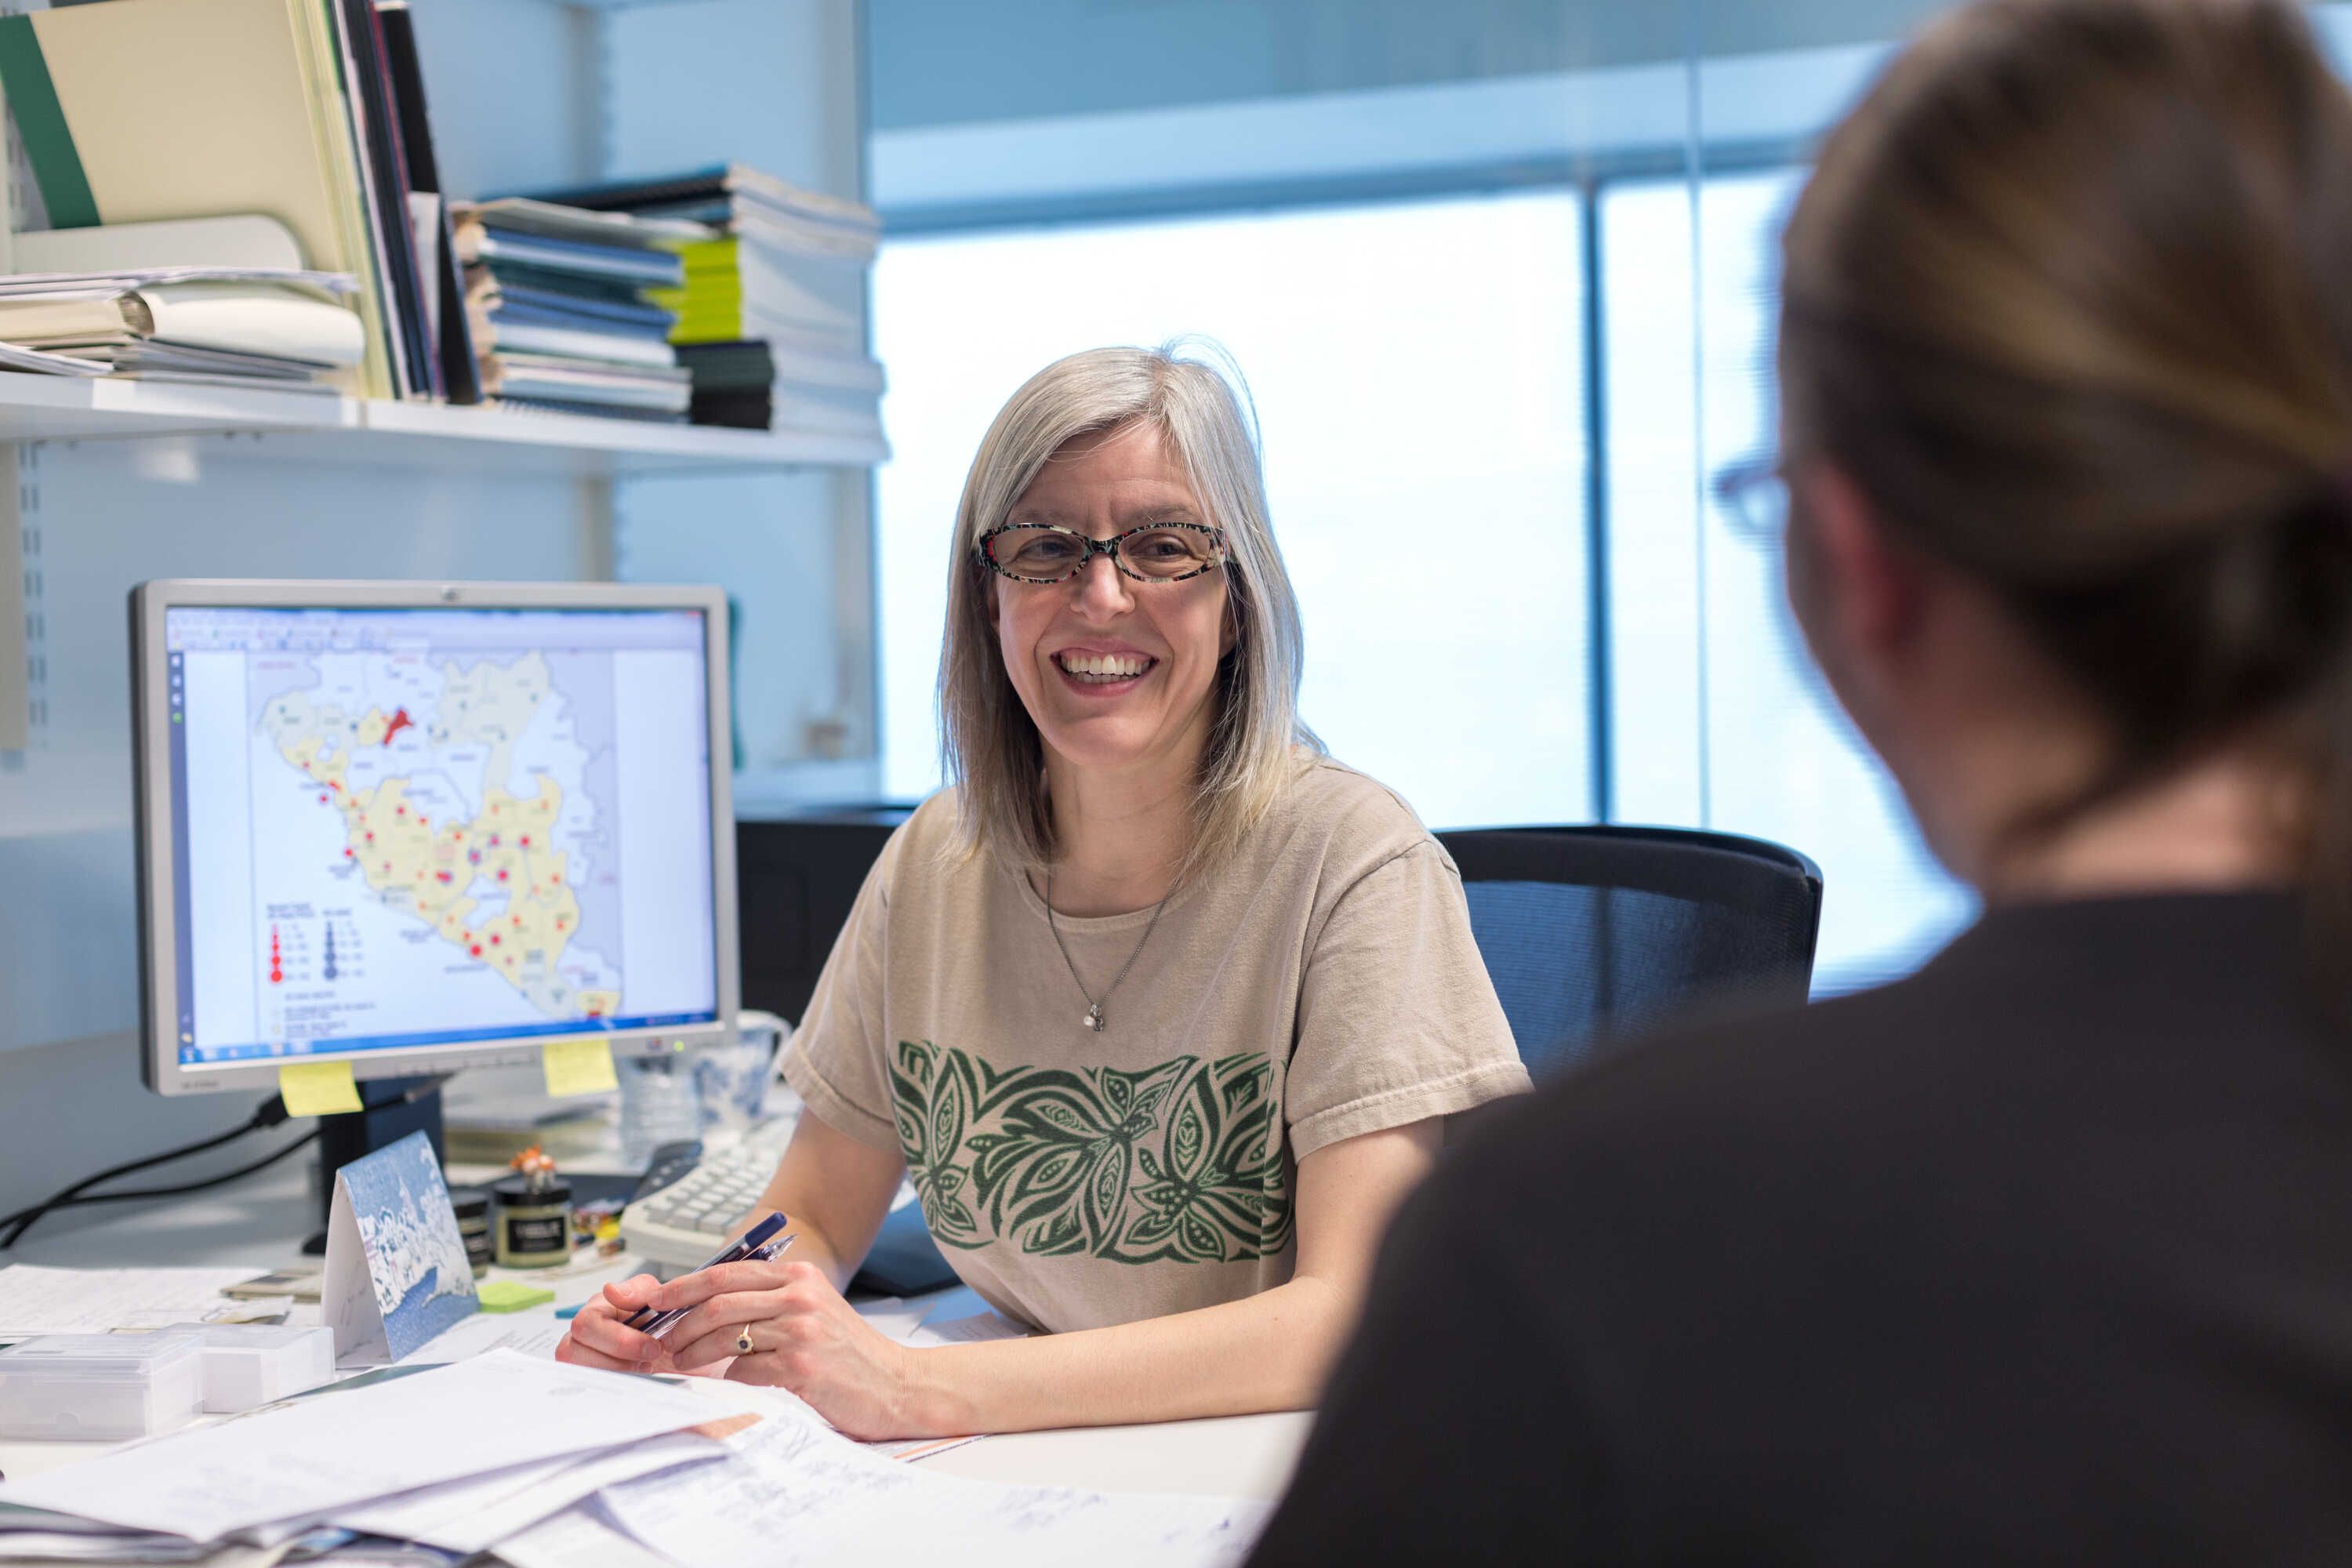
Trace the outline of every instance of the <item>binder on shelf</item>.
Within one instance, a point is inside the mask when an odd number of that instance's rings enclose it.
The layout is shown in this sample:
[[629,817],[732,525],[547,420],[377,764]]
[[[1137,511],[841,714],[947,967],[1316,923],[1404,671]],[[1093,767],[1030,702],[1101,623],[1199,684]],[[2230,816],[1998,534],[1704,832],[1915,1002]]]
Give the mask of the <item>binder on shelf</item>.
[[367,347],[355,384],[365,395],[393,396],[398,384],[383,260],[372,240],[359,156],[331,68],[324,10],[303,0],[111,0],[0,18],[0,76],[53,226],[62,228],[253,212],[276,217],[294,235],[308,268],[354,274]]
[[339,57],[341,95],[360,160],[361,187],[373,246],[382,265],[404,395],[426,400],[443,395],[436,355],[425,331],[423,280],[408,200],[408,177],[383,57],[382,36],[373,0],[333,0],[327,14]]
[[428,315],[434,323],[434,341],[447,400],[458,404],[478,404],[483,395],[466,305],[463,267],[457,256],[448,201],[442,186],[413,21],[406,0],[377,0],[378,17],[383,31],[384,58],[407,166],[408,187],[417,228],[433,236]]

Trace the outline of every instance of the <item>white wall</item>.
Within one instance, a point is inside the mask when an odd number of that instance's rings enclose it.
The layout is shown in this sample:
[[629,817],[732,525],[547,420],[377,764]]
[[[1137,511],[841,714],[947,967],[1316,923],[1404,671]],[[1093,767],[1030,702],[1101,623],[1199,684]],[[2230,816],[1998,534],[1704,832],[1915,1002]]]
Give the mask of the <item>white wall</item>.
[[[614,574],[613,487],[578,480],[306,461],[281,438],[210,437],[55,444],[25,448],[35,723],[26,750],[0,752],[0,1214],[103,1165],[198,1137],[244,1119],[251,1096],[154,1098],[139,1085],[125,594],[135,582],[157,576],[434,577],[570,580]],[[636,13],[593,14],[549,0],[414,0],[441,163],[454,193],[476,195],[740,157],[795,179],[856,193],[854,0],[710,0]],[[757,754],[789,763],[814,712],[870,714],[870,637],[860,645],[867,591],[844,595],[844,573],[865,579],[863,486],[819,474],[781,479],[644,482],[629,491],[633,575],[727,582],[754,607],[763,676],[747,704]],[[171,1173],[182,1180],[255,1157],[259,1142]],[[688,58],[730,63],[735,80],[690,86]],[[871,751],[870,720],[846,742]]]

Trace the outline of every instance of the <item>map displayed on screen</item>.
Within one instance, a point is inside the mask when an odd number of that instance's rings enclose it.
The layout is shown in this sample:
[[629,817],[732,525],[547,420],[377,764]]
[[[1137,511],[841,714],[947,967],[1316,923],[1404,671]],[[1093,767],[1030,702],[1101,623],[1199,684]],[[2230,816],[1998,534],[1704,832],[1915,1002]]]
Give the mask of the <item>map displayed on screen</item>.
[[689,612],[174,610],[167,618],[173,684],[175,816],[182,825],[182,1058],[201,1061],[701,1020],[715,1009],[709,760],[700,617]]

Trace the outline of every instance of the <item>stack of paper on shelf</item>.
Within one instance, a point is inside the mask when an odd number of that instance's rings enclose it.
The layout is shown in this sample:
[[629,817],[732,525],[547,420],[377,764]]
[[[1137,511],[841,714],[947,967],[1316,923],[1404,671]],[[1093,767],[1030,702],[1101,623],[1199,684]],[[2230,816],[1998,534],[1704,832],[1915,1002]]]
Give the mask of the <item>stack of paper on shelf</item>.
[[683,280],[649,297],[678,312],[672,336],[693,375],[695,422],[864,437],[882,455],[878,402],[885,378],[866,353],[865,277],[879,243],[880,219],[866,207],[797,188],[743,165],[726,165],[667,178],[597,186],[550,198],[587,209],[716,225],[715,237],[682,242]]
[[676,318],[671,310],[648,301],[649,291],[676,283],[684,274],[676,246],[708,230],[701,226],[594,214],[513,198],[458,208],[454,242],[466,269],[467,309],[485,394],[503,406],[680,422],[687,417],[691,384],[668,340]]
[[463,1363],[320,1391],[220,1425],[194,1428],[0,1486],[0,1559],[160,1562],[452,1562],[484,1552],[519,1568],[609,1568],[615,1564],[1104,1561],[1150,1568],[1221,1568],[1244,1554],[1267,1511],[1263,1504],[1175,1496],[1117,1496],[1062,1488],[1003,1486],[929,1473],[851,1443],[790,1394],[706,1378],[674,1384],[494,1352]]
[[175,268],[142,273],[57,273],[0,277],[0,366],[50,374],[333,392],[337,374],[362,363],[366,332],[360,318],[329,295],[352,285],[348,278],[256,268],[243,273]]
[[407,16],[393,0],[114,0],[0,17],[0,79],[41,195],[37,226],[67,229],[268,213],[291,230],[305,267],[354,275],[365,348],[347,384],[367,396],[432,398],[450,392],[437,342],[442,258],[437,203],[417,163],[431,164],[412,48],[404,58],[386,30],[387,11],[404,39]]

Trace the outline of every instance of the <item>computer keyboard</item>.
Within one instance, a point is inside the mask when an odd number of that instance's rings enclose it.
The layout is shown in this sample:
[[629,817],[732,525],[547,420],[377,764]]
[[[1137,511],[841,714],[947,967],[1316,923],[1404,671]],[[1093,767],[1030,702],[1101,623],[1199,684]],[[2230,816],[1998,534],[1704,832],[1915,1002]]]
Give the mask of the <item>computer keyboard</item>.
[[745,1132],[740,1141],[715,1150],[693,1142],[662,1147],[620,1218],[624,1248],[664,1270],[696,1268],[720,1247],[726,1235],[751,1212],[772,1178],[797,1117],[781,1116],[765,1119]]

